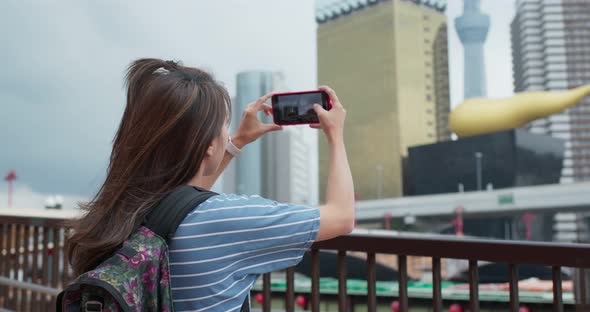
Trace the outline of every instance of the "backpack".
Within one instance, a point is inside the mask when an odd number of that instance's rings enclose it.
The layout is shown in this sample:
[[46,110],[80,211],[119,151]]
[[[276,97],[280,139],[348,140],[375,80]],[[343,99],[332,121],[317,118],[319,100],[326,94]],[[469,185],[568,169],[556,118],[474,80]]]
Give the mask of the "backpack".
[[[151,211],[145,221],[122,245],[111,257],[101,263],[94,269],[80,275],[57,296],[56,311],[98,311],[174,311],[171,293],[168,260],[168,247],[167,242],[174,234],[177,228],[187,214],[200,204],[217,193],[191,186],[182,185],[171,192]],[[249,298],[247,296],[241,311],[249,311]]]

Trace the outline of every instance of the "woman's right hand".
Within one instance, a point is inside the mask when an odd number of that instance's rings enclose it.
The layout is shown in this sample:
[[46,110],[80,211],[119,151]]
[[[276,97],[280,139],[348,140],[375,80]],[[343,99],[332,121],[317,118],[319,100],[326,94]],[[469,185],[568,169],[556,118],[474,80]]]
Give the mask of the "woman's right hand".
[[346,116],[346,111],[340,102],[334,90],[327,86],[322,86],[318,89],[325,91],[330,98],[333,107],[328,111],[318,104],[314,104],[314,109],[318,116],[319,124],[311,124],[310,127],[318,129],[321,128],[324,132],[329,142],[333,142],[336,140],[342,140],[343,134],[344,123]]

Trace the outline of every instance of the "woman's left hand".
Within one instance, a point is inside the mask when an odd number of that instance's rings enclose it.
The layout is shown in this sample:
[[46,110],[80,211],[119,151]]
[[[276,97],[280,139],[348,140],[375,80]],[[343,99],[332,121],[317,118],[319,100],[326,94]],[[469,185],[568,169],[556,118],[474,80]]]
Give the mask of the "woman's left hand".
[[262,123],[258,116],[258,112],[262,111],[267,116],[272,115],[272,107],[265,103],[272,95],[272,92],[261,97],[255,102],[248,105],[244,112],[238,129],[236,133],[232,138],[232,142],[239,148],[240,148],[256,140],[267,132],[282,130],[281,126],[274,124],[268,124]]

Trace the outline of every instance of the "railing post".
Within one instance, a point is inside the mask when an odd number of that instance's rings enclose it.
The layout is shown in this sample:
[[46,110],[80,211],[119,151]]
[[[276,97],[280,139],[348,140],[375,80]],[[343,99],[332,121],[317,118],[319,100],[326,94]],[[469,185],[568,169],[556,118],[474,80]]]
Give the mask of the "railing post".
[[581,311],[590,310],[590,292],[589,275],[587,269],[583,268],[578,268],[574,270],[574,296],[576,304],[576,311]]
[[[33,232],[33,249],[32,256],[33,254],[32,265],[33,265],[32,270],[32,282],[35,284],[41,284],[41,281],[39,277],[38,267],[39,265],[38,260],[40,253],[39,247],[40,239],[39,241],[40,230],[39,226],[35,225]],[[38,304],[41,298],[39,293],[33,292],[31,295],[31,306],[32,304],[31,310],[36,310],[39,305]]]
[[563,312],[562,291],[562,290],[561,267],[557,266],[553,266],[552,270],[553,280],[553,311],[556,312]]
[[263,276],[263,312],[270,312],[271,310],[271,286],[270,273],[264,273]]
[[[52,233],[53,237],[52,260],[52,277],[51,284],[53,288],[58,288],[59,283],[61,279],[59,269],[61,249],[60,246],[60,227],[54,227]],[[56,304],[56,297],[52,297],[50,303],[53,308]]]
[[469,279],[470,291],[469,296],[470,294],[470,305],[471,309],[470,312],[479,312],[479,283],[478,266],[476,260],[469,260]]
[[400,305],[400,312],[408,312],[408,292],[407,288],[408,284],[407,267],[407,256],[403,255],[398,255],[398,290],[399,294],[398,297]]
[[294,307],[294,274],[295,270],[294,267],[289,267],[286,271],[286,287],[285,306],[285,310],[288,312],[293,312],[295,308]]
[[339,250],[338,253],[338,295],[338,312],[347,312],[347,279],[346,256],[346,250]]
[[[15,244],[15,235],[16,237],[15,229],[16,225],[13,224],[9,224],[8,227],[7,244],[8,258],[7,260],[8,268],[6,273],[8,278],[14,278],[12,274],[16,275],[15,268],[15,264],[16,252],[14,248]],[[16,289],[12,287],[9,287],[6,293],[7,301],[6,299],[8,309],[16,308],[16,299],[15,292],[16,294]]]
[[[31,264],[29,259],[31,254],[31,231],[32,229],[30,225],[25,225],[24,246],[24,264],[23,277],[23,281],[33,283],[32,279],[30,275],[31,269]],[[30,306],[32,298],[32,292],[28,291],[24,291],[24,300],[23,300],[26,304],[21,305],[22,311],[31,310]]]
[[[47,226],[43,226],[43,232],[42,255],[42,272],[41,270],[42,277],[41,284],[49,287],[51,286],[50,282],[51,274],[51,268],[49,265],[49,256],[48,252],[50,228]],[[41,295],[41,299],[39,305],[42,307],[48,304],[46,295]]]
[[441,259],[437,257],[433,257],[432,259],[433,293],[433,312],[442,312],[442,300],[441,277]]
[[[16,246],[17,258],[17,272],[15,280],[19,280],[18,276],[18,272],[23,271],[23,277],[21,281],[26,281],[26,277],[27,271],[25,265],[25,257],[26,239],[25,241],[26,234],[25,232],[28,227],[24,224],[19,224],[17,228],[17,242]],[[23,311],[25,310],[24,306],[26,302],[25,298],[27,291],[23,291],[23,289],[19,289],[17,293],[18,297],[18,301],[17,306],[19,310]]]
[[[7,225],[0,222],[0,276],[7,276],[7,272],[8,252],[7,247],[6,249],[7,243]],[[6,286],[0,285],[0,303],[2,306],[6,306],[8,288]]]
[[312,312],[320,312],[320,300],[319,277],[320,264],[319,259],[319,249],[312,249],[311,252],[312,272],[311,276],[312,282],[311,293],[312,291],[311,298],[311,308]]
[[509,275],[510,279],[509,283],[510,289],[510,311],[513,312],[518,312],[519,308],[519,296],[518,291],[519,293],[518,284],[519,279],[518,276],[518,266],[515,264],[509,264]]
[[375,257],[375,253],[368,253],[367,258],[367,302],[368,312],[376,312],[376,272]]

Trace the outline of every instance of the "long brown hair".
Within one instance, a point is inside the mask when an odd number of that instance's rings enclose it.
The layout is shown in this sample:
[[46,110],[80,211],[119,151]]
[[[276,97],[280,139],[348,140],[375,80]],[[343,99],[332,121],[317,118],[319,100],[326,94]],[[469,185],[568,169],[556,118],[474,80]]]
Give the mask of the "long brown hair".
[[67,243],[67,255],[76,275],[92,269],[109,256],[136,230],[152,207],[174,188],[188,182],[199,170],[207,149],[214,139],[219,137],[226,120],[230,115],[230,99],[226,90],[207,73],[198,69],[183,66],[175,62],[156,59],[140,59],[131,63],[126,74],[127,103],[119,128],[114,139],[106,180],[92,200],[79,206],[86,212],[82,218],[70,222],[71,231]]

